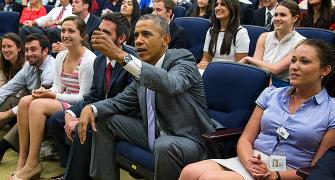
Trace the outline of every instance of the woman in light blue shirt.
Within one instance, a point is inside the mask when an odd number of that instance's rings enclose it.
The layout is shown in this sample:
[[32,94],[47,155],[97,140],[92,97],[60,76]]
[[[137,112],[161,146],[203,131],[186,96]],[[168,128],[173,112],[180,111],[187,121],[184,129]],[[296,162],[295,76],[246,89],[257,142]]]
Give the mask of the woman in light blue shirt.
[[[262,178],[269,179],[300,179],[296,174],[296,169],[306,166],[314,165],[317,161],[328,148],[335,145],[335,100],[332,98],[335,94],[334,80],[335,56],[334,47],[320,40],[306,39],[294,49],[291,63],[289,69],[291,86],[283,88],[270,87],[264,90],[257,100],[257,105],[238,143],[237,148],[238,157],[227,159],[223,159],[207,160],[192,164],[184,168],[181,174],[180,180],[191,179],[258,179]],[[270,155],[279,154],[286,157],[286,170],[279,171],[275,170],[269,170]]]

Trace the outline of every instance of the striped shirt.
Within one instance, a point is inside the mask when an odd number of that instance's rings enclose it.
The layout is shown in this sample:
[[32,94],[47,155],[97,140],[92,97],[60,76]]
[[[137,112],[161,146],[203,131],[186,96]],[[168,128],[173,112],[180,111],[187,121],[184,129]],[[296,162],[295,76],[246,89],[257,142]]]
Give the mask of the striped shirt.
[[[60,79],[62,89],[61,93],[64,94],[79,94],[80,89],[79,80],[79,72],[80,62],[72,73],[65,73],[62,68]],[[70,104],[63,102],[61,102],[63,106],[64,109],[66,109],[71,106],[70,105]]]

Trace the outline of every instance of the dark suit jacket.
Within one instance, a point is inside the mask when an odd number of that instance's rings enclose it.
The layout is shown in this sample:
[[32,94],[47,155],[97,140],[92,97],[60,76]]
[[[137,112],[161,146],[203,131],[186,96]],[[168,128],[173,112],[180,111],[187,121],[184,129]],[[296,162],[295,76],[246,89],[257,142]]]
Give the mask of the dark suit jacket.
[[[15,1],[16,0],[13,0],[11,4],[12,6],[13,11],[19,13],[20,15],[21,18],[22,9],[23,11],[23,6]],[[0,3],[0,11],[4,11],[4,9],[5,3]]]
[[182,48],[187,49],[189,46],[187,36],[187,31],[186,33],[185,29],[178,25],[172,20],[169,25],[171,40],[168,48],[171,49],[175,48],[177,49]]
[[97,26],[99,26],[101,21],[100,18],[91,13],[90,12],[90,16],[87,22],[86,28],[85,31],[88,36],[89,36],[89,41],[90,39],[92,34],[95,29],[99,27]]
[[240,24],[242,25],[246,25],[251,24],[252,18],[252,16],[254,9],[251,8],[250,5],[243,3],[240,2]]
[[[266,7],[263,7],[263,8],[255,10],[253,14],[252,23],[252,25],[255,25],[264,27],[265,25],[265,19]],[[272,27],[271,25],[270,31],[272,31],[274,28],[272,23]]]
[[[69,110],[75,113],[77,117],[79,117],[82,109],[87,105],[98,101],[106,99],[105,86],[106,61],[106,56],[100,54],[95,60],[93,68],[94,68],[94,72],[92,84],[89,95],[84,96],[84,101],[75,106],[70,107]],[[114,68],[112,72],[112,76],[110,80],[110,86],[109,90],[107,94],[107,98],[111,98],[115,96],[124,90],[124,88],[130,84],[132,80],[132,76],[125,70],[123,68],[120,64],[116,63]],[[123,47],[123,50],[135,56],[137,56],[135,52],[130,49],[126,47]]]
[[148,88],[155,91],[152,101],[156,116],[163,131],[168,135],[184,137],[188,138],[201,145],[202,145],[201,135],[206,132],[214,131],[213,123],[211,121],[208,112],[204,89],[202,79],[193,56],[190,52],[184,49],[167,49],[164,60],[161,68],[148,64],[142,61],[141,75],[139,80],[134,80],[124,91],[113,98],[108,99],[92,104],[97,108],[98,114],[97,123],[105,121],[109,117],[114,114],[123,114],[136,110],[141,112],[142,119],[147,123],[146,98],[146,89]]

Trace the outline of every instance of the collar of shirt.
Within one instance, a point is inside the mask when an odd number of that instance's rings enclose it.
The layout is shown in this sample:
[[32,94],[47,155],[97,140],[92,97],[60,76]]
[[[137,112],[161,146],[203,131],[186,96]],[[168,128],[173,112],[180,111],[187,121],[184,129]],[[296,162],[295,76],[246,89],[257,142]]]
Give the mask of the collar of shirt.
[[106,68],[109,62],[111,62],[112,67],[115,68],[116,61],[114,60],[110,60],[107,56],[106,59]]
[[275,40],[274,43],[277,44],[282,44],[286,42],[287,42],[294,37],[296,33],[295,29],[292,29],[294,30],[290,33],[286,35],[279,41],[276,35],[276,32],[274,32],[274,36]]
[[[70,9],[72,9],[72,5],[69,3],[65,8],[64,6],[64,11]],[[62,7],[63,9],[63,6],[59,6]]]
[[161,68],[163,64],[165,58],[165,54],[167,53],[164,53],[160,59],[159,59],[155,65],[155,67],[157,67]]
[[[322,88],[320,92],[313,96],[309,98],[306,102],[308,102],[314,100],[317,104],[321,104],[325,99],[328,95],[328,94],[325,88]],[[291,89],[289,89],[284,95],[283,93],[282,102],[285,103],[286,103],[292,94],[295,90],[294,86],[293,88],[292,86]]]
[[46,59],[45,59],[43,63],[43,64],[38,68],[43,71],[47,68],[48,64],[48,61],[51,60],[51,56],[49,54]]
[[90,16],[90,13],[88,13],[88,14],[84,19],[84,20],[87,25],[88,20]]
[[[270,10],[266,7],[266,10],[265,15],[267,15],[268,12],[270,12],[272,16],[273,17],[275,13],[275,10],[278,4],[278,1],[277,4],[274,6],[275,7]],[[266,16],[266,17],[267,17],[268,16]]]

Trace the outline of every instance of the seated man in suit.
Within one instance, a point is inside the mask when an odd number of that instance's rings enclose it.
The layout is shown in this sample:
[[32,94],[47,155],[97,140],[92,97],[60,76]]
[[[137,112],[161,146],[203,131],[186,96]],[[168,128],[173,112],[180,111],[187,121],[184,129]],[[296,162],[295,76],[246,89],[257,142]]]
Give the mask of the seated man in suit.
[[254,25],[266,27],[269,31],[272,31],[274,27],[273,28],[272,17],[274,16],[275,12],[275,8],[278,4],[277,0],[268,0],[263,2],[264,6],[265,7],[255,10],[253,14],[252,23],[250,23]]
[[171,39],[168,48],[170,49],[175,48],[177,49],[182,48],[187,49],[189,45],[188,43],[187,34],[184,28],[174,23],[173,18],[173,10],[175,6],[175,4],[173,0],[155,0],[153,3],[153,14],[163,17],[169,24],[170,33]]
[[23,6],[15,1],[16,0],[5,0],[5,1],[0,3],[0,11],[3,11],[16,12],[20,14],[20,17],[23,9]]
[[27,35],[31,34],[32,33],[38,33],[43,35],[47,35],[48,38],[50,42],[50,44],[60,41],[60,35],[61,29],[60,22],[67,17],[72,15],[72,7],[69,1],[70,0],[60,0],[61,6],[57,7],[54,7],[49,13],[44,16],[38,18],[33,21],[26,21],[22,27],[20,29],[19,34],[22,41],[25,41]]
[[333,148],[329,148],[321,158],[322,159],[319,159],[314,169],[307,179],[308,180],[331,180],[335,179],[335,147],[331,147]]
[[[135,46],[139,59],[121,50],[111,42],[105,33],[94,31],[92,36],[93,42],[92,46],[118,62],[130,73],[134,76],[135,80],[121,93],[114,97],[85,106],[81,113],[78,125],[78,133],[81,143],[85,143],[87,126],[90,124],[94,132],[91,157],[90,175],[97,179],[119,179],[119,173],[114,158],[114,149],[117,142],[121,140],[125,140],[153,153],[155,161],[155,179],[164,180],[177,179],[183,167],[189,163],[198,161],[206,157],[205,143],[201,140],[201,133],[215,131],[208,113],[202,79],[193,56],[189,51],[182,49],[168,49],[170,38],[168,24],[164,18],[151,14],[140,17],[135,28]],[[142,113],[136,118],[126,115],[134,110]]]
[[[73,139],[71,135],[74,130],[75,125],[78,123],[78,118],[84,106],[107,98],[111,98],[123,91],[126,86],[131,82],[132,78],[128,72],[122,68],[122,66],[114,60],[107,57],[103,54],[100,54],[96,59],[94,63],[94,70],[93,81],[90,94],[84,97],[84,101],[77,105],[69,108],[68,110],[55,113],[47,122],[47,128],[52,130],[52,132],[56,145],[57,150],[60,157],[62,167],[66,167],[70,149],[70,145],[65,142],[65,136],[64,131],[69,139]],[[130,25],[126,18],[119,13],[107,13],[102,17],[102,21],[99,27],[99,30],[106,33],[111,39],[117,47],[121,48],[128,53],[135,54],[134,51],[122,45],[126,40],[128,38]],[[82,168],[77,168],[81,166],[85,167],[85,163],[89,165],[89,159],[80,158],[85,151],[85,146],[82,146],[82,148],[69,158],[74,159],[75,165],[75,171],[69,170],[69,176],[74,175],[69,179],[83,179],[80,172],[86,170]],[[88,141],[85,145],[88,149],[92,148]],[[88,162],[84,161],[88,159]]]
[[[96,16],[95,15],[90,13],[91,7],[91,0],[73,0],[72,5],[72,13],[78,16],[84,20],[86,24],[86,34],[88,35],[89,41],[90,43],[90,38],[94,30],[98,27],[100,23],[100,19]],[[57,53],[65,49],[64,44],[63,46],[62,42],[52,43],[52,51],[53,53]]]

